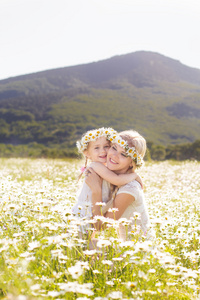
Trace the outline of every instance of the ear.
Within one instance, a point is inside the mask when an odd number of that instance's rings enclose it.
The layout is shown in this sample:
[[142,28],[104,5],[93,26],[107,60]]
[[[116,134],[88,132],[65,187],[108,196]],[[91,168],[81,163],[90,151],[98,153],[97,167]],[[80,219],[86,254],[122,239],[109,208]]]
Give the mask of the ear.
[[90,159],[89,151],[87,150],[86,149],[83,153],[85,157],[88,157],[86,158]]
[[137,169],[136,164],[133,160],[132,162],[132,169],[135,171]]
[[84,156],[88,157],[88,151],[86,150],[83,151]]

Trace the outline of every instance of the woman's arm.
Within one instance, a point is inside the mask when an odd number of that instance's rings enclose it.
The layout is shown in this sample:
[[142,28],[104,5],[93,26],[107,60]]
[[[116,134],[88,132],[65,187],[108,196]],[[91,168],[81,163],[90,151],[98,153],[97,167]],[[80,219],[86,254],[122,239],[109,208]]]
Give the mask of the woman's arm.
[[101,163],[97,162],[94,162],[90,164],[90,168],[88,168],[89,172],[91,167],[100,177],[101,177],[107,181],[114,185],[119,186],[126,184],[134,180],[137,180],[141,185],[142,187],[142,181],[138,174],[134,172],[130,173],[122,174],[116,174],[112,171],[107,168],[106,166]]
[[[116,220],[120,219],[123,214],[127,208],[135,199],[132,195],[124,193],[120,193],[122,194],[117,195],[113,202],[113,203],[111,210],[106,212],[104,215],[105,218],[108,218]],[[96,223],[94,225],[97,230],[99,230],[103,229],[106,225],[102,221],[97,219]],[[95,216],[101,215],[99,207],[95,210],[93,214],[93,218]],[[92,193],[92,198],[94,202],[98,199],[95,194]],[[112,207],[113,208],[115,209],[112,210]]]
[[96,205],[97,202],[102,203],[102,179],[92,168],[89,170],[91,171],[86,174],[85,179],[86,184],[89,186],[92,192],[92,212],[93,216],[98,215],[102,215],[101,211],[101,207],[98,205]]
[[129,205],[135,200],[134,196],[131,195],[126,193],[120,193],[120,194],[116,196],[116,197],[113,201],[113,208],[114,208],[118,209],[113,213],[114,212],[109,212],[107,211],[104,216],[110,218],[117,220],[121,217]]
[[[95,203],[102,202],[101,198],[102,196],[101,184],[99,176],[93,171],[95,170],[91,170],[91,172],[86,178],[86,182],[90,188],[92,192],[92,204],[93,210],[92,208],[93,217],[96,216],[101,216],[102,214],[101,207]],[[117,195],[113,202],[113,208],[115,208],[118,210],[114,212],[106,212],[104,216],[110,218],[117,220],[120,218],[126,209],[135,199],[132,195],[124,193],[119,193],[121,194]],[[99,230],[104,227],[104,225],[102,221],[98,220],[94,225],[97,230]]]

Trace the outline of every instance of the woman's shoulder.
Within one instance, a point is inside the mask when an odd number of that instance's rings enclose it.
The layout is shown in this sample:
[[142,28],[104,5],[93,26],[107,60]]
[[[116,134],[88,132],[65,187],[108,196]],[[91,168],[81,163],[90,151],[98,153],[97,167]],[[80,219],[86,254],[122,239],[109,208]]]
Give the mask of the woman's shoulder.
[[122,193],[126,193],[133,194],[142,192],[142,189],[140,183],[135,180],[133,181],[132,181],[120,187],[117,193],[117,194]]
[[132,181],[120,187],[117,193],[118,194],[123,194],[123,193],[131,195],[135,198],[135,201],[141,201],[139,200],[143,198],[143,191],[141,186],[140,183],[135,180],[133,181]]
[[141,189],[142,191],[142,188],[139,182],[135,180],[132,181],[126,184],[121,186],[119,189],[119,190],[128,189],[139,189],[140,190]]

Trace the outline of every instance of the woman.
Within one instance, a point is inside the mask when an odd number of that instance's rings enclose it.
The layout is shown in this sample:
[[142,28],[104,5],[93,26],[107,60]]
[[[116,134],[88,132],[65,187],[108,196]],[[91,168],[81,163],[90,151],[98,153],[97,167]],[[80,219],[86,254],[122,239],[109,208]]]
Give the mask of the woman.
[[[117,174],[123,174],[128,172],[132,169],[134,170],[142,165],[144,156],[146,151],[146,141],[137,131],[128,130],[120,133],[114,140],[107,154],[107,167]],[[115,199],[110,201],[109,205],[116,209],[115,213],[108,211],[104,214],[105,217],[117,219],[124,218],[130,220],[131,225],[137,225],[137,229],[141,229],[142,233],[146,234],[149,226],[149,219],[142,188],[138,182],[135,180],[118,188]],[[101,207],[95,203],[102,202],[101,178],[90,168],[87,176],[86,181],[92,192],[93,217],[101,215]],[[122,240],[126,240],[126,226],[120,223],[119,230],[119,235]],[[98,220],[94,227],[99,230],[104,226],[101,220]],[[135,214],[136,213],[141,217],[136,219]],[[129,232],[132,231],[133,227],[129,226]]]

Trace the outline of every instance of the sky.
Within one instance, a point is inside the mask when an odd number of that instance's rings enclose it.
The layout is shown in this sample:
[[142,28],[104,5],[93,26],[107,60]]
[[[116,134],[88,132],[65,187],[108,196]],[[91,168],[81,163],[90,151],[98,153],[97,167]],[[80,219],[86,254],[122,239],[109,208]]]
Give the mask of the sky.
[[177,60],[188,66],[200,69],[200,0],[194,0],[70,0],[0,0],[0,79],[52,69],[83,64],[106,59],[115,56],[143,50],[156,52]]

